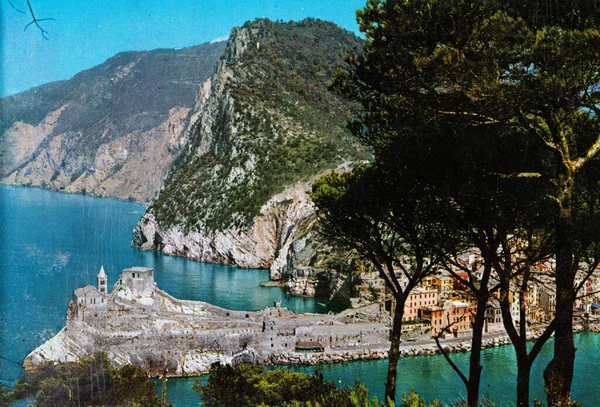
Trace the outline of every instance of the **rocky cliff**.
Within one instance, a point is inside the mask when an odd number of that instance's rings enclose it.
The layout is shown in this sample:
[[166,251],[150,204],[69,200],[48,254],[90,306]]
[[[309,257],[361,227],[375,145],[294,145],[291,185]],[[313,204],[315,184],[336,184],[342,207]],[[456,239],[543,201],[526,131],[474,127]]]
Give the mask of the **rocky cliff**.
[[84,193],[148,203],[154,199],[164,177],[184,143],[188,129],[201,105],[202,84],[210,77],[225,48],[225,43],[221,42],[176,50],[160,50],[119,54],[99,66],[80,73],[70,80],[52,83],[0,100],[0,182],[42,187],[65,192]]
[[358,38],[330,23],[310,19],[297,23],[276,23],[262,19],[233,30],[224,54],[211,80],[210,92],[180,156],[165,180],[163,188],[134,231],[134,244],[144,249],[206,261],[252,268],[270,268],[271,279],[284,281],[289,292],[300,295],[330,295],[348,277],[360,269],[347,253],[337,250],[318,236],[313,205],[307,193],[315,176],[342,164],[368,158],[369,154],[344,128],[355,107],[338,98],[326,89],[333,71],[344,65],[337,52],[344,50],[359,50],[362,44]]

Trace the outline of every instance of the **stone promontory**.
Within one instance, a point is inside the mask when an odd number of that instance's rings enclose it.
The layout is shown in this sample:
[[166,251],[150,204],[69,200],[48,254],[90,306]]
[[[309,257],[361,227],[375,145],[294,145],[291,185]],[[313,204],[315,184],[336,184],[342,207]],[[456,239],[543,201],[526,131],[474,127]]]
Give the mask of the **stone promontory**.
[[389,315],[379,303],[334,315],[298,314],[278,305],[259,311],[233,311],[202,302],[176,299],[158,288],[154,280],[154,270],[150,268],[134,267],[123,271],[109,294],[107,287],[107,277],[102,268],[98,274],[97,288],[91,285],[75,290],[68,312],[66,326],[53,337],[28,355],[24,364],[28,368],[47,361],[61,362],[78,360],[97,352],[105,352],[116,367],[131,364],[147,370],[150,375],[157,375],[166,369],[171,376],[197,375],[208,371],[212,363],[219,362],[236,365],[241,363],[268,364],[327,363],[344,360],[385,358],[389,347]]

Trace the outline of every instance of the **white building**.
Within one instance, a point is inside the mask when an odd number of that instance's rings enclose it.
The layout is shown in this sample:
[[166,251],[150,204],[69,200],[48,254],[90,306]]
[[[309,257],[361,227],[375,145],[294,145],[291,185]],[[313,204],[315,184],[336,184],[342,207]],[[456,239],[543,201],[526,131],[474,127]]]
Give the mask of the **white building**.
[[93,324],[99,324],[104,326],[108,310],[107,276],[102,266],[97,276],[98,288],[91,285],[87,285],[83,288],[79,288],[74,291],[72,301],[74,305],[70,305],[70,312],[73,318]]

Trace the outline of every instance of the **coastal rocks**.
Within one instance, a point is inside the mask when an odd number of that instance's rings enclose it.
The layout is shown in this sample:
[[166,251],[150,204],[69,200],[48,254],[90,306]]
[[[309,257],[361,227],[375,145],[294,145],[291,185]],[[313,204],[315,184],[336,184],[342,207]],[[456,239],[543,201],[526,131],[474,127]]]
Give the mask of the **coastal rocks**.
[[332,248],[331,243],[316,233],[316,217],[313,204],[308,195],[311,181],[297,183],[272,197],[262,208],[260,214],[248,230],[233,228],[207,233],[188,231],[182,226],[162,227],[151,212],[146,212],[134,229],[132,245],[144,250],[157,250],[172,256],[178,256],[205,262],[232,265],[247,268],[268,268],[272,281],[281,281],[284,290],[291,295],[302,296],[334,298],[341,308],[350,306],[350,298],[355,298],[354,307],[376,301],[383,297],[381,281],[373,274],[365,263],[357,260],[353,252]]
[[86,335],[79,335],[78,331],[70,332],[68,336],[66,327],[59,331],[56,335],[47,341],[27,356],[24,363],[24,368],[30,368],[48,361],[57,362],[70,362],[78,360],[85,357],[88,353],[93,344]]
[[181,358],[175,369],[169,371],[170,375],[175,376],[186,376],[190,374],[192,375],[197,372],[208,372],[212,364],[216,363],[227,364],[231,364],[232,362],[230,357],[216,353],[204,353],[191,351],[184,354]]
[[356,351],[332,351],[321,353],[288,353],[275,355],[265,362],[266,365],[300,365],[309,366],[325,364],[337,363],[360,360],[369,360],[384,359],[388,357],[388,351],[384,350],[378,350],[365,349]]
[[281,278],[285,266],[289,248],[297,233],[299,225],[314,214],[314,207],[307,194],[307,183],[299,183],[272,197],[263,208],[250,229],[245,231],[234,228],[208,233],[190,232],[179,226],[162,228],[151,213],[146,212],[133,231],[133,244],[144,250],[159,250],[168,255],[185,257],[196,260],[207,262],[233,265],[246,268],[269,268],[272,279],[277,280]]
[[[169,375],[195,375],[207,372],[213,362],[233,364],[271,364],[279,355],[292,354],[288,359],[294,359],[299,346],[318,344],[318,348],[329,354],[342,354],[341,358],[359,359],[377,357],[373,350],[382,350],[389,346],[389,330],[385,313],[379,306],[373,305],[360,310],[349,310],[337,315],[297,314],[278,306],[258,311],[237,311],[224,309],[204,302],[179,300],[158,289],[154,283],[152,269],[133,267],[123,271],[110,294],[95,293],[102,301],[80,301],[85,297],[83,291],[94,291],[94,287],[88,286],[76,292],[76,300],[71,303],[66,327],[55,336],[33,351],[26,359],[26,367],[49,361],[60,362],[77,360],[98,352],[105,352],[115,366],[134,365],[144,369],[151,375],[161,374],[166,365]],[[302,363],[310,359],[298,354]],[[366,316],[380,316],[374,321]],[[329,360],[339,360],[337,356],[332,356]]]
[[[308,192],[316,177],[340,164],[358,161],[370,156],[346,130],[346,119],[354,106],[327,91],[328,77],[307,74],[308,68],[330,73],[343,63],[337,55],[337,47],[358,49],[362,42],[353,35],[328,23],[313,20],[294,23],[276,23],[262,18],[232,30],[223,57],[218,63],[211,80],[203,85],[202,103],[195,114],[180,155],[165,178],[159,194],[135,228],[132,244],[144,250],[158,250],[169,255],[241,267],[269,269],[271,280],[280,281],[288,293],[295,295],[329,297],[338,290],[347,277],[328,261],[335,251],[317,232],[317,219]],[[281,74],[280,62],[295,60],[285,76]]]
[[292,270],[284,286],[286,292],[292,295],[299,296],[306,296],[311,297],[315,296],[320,280],[320,276],[327,278],[326,272],[323,269],[318,271],[308,267],[297,267]]
[[[165,367],[169,376],[185,376],[202,374],[208,371],[213,363],[271,365],[311,365],[386,358],[389,347],[390,319],[382,304],[373,304],[357,309],[350,309],[338,314],[297,314],[277,306],[258,311],[237,311],[224,309],[204,302],[179,300],[158,289],[153,279],[153,269],[134,267],[123,271],[110,294],[103,296],[102,304],[90,305],[77,299],[70,304],[66,327],[27,356],[24,367],[31,368],[40,363],[74,361],[98,352],[106,352],[113,365],[120,367],[129,364],[143,368],[152,376],[163,374]],[[418,337],[404,340],[400,346],[400,357],[436,355],[440,352],[434,341],[425,334]],[[470,352],[471,338],[448,337],[440,340],[445,352]],[[506,333],[484,334],[483,348],[510,344]],[[530,329],[532,336],[541,334],[544,326],[537,326]],[[96,315],[102,306],[106,312]]]

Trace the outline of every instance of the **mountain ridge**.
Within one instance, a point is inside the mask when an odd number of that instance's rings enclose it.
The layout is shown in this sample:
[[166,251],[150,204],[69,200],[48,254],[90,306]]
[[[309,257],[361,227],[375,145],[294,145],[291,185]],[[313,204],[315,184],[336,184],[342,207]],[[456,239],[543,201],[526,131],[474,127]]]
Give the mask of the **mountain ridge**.
[[[213,43],[175,50],[166,49],[124,52],[110,58],[102,64],[79,73],[69,80],[54,82],[0,100],[0,174],[2,182],[42,187],[64,192],[87,193],[100,196],[133,200],[147,204],[153,200],[164,176],[180,149],[203,83],[211,74],[225,47],[225,43]],[[157,156],[156,164],[151,162],[153,154]]]
[[364,269],[364,264],[353,259],[346,250],[333,247],[318,234],[313,204],[308,195],[312,178],[349,162],[367,159],[371,156],[346,129],[346,122],[357,107],[331,93],[328,89],[334,70],[345,65],[338,52],[350,49],[357,53],[362,46],[361,39],[331,23],[310,19],[295,23],[276,23],[262,18],[233,29],[226,51],[211,79],[209,94],[179,158],[167,176],[160,193],[135,229],[133,244],[145,250],[159,250],[170,255],[182,256],[202,261],[254,268],[269,268],[271,279],[282,281],[288,291],[297,295],[331,295],[337,291],[347,277]]

